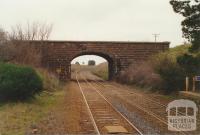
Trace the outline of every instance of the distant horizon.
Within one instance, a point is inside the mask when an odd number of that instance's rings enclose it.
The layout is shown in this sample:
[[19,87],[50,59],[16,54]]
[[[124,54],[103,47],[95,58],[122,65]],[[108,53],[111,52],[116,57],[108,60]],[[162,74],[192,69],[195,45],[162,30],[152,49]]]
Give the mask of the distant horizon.
[[[97,66],[104,63],[108,63],[108,61],[104,61],[106,62],[102,62],[95,65],[96,66]],[[84,64],[79,63],[79,64],[84,66],[88,66],[88,63],[83,65]],[[71,63],[71,65],[76,65],[76,63]],[[94,61],[96,62],[95,59]]]
[[[96,63],[96,65],[98,65],[102,63],[103,63],[108,61],[102,57],[95,55],[85,55],[77,57],[71,61],[71,64],[76,64],[74,63],[79,62],[80,65],[84,65],[88,65],[88,61],[90,60],[94,60]],[[84,64],[83,63],[84,61]]]

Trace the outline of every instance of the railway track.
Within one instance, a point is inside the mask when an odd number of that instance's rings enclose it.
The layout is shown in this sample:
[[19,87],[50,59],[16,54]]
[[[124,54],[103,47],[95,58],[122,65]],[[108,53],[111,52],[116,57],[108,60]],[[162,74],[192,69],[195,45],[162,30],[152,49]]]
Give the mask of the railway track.
[[142,135],[142,132],[134,125],[121,113],[108,101],[106,97],[99,92],[97,87],[91,85],[87,80],[83,81],[82,80],[80,84],[78,73],[76,73],[76,80],[81,92],[85,102],[92,124],[94,128],[94,132],[99,135],[101,134],[118,133],[131,134],[135,134]]
[[[155,119],[161,123],[161,124],[165,126],[166,130],[168,125],[167,118],[166,107],[167,105],[160,103],[154,99],[145,97],[145,96],[138,93],[134,92],[131,91],[131,93],[125,94],[122,96],[130,100],[126,100],[126,101],[129,105],[133,106],[142,111],[151,117]],[[121,94],[123,93],[116,91],[116,89],[124,92],[124,87],[123,89],[119,87],[113,86],[115,85],[107,84],[106,82],[102,83],[98,81],[94,81],[93,84],[93,85],[97,87],[99,86],[99,90],[101,90],[100,86],[105,88],[104,89],[104,90],[108,89],[113,91],[115,92],[108,91],[111,93],[115,93],[119,95],[123,95]],[[175,134],[179,134],[183,135],[192,134],[188,132],[184,132],[177,130],[179,132],[173,133]],[[199,124],[199,120],[197,120],[197,124]],[[198,133],[198,131],[197,130],[194,134]],[[182,114],[180,111],[179,114]],[[171,131],[170,134],[173,134]],[[188,117],[190,117],[189,115]]]
[[[147,102],[145,103],[148,107],[150,105],[148,104],[152,104],[156,107],[153,107],[154,109],[161,108],[165,111],[162,112],[166,112],[167,104],[160,103],[160,101],[158,99],[151,97],[148,96],[148,97],[139,93],[133,91],[132,90],[130,94],[133,95],[135,95],[137,99],[137,97],[144,99],[142,100]],[[103,83],[96,81],[94,82],[98,85],[100,85],[104,87],[111,87],[115,89],[122,90],[122,91],[130,89],[127,87],[129,86],[125,86],[122,88],[121,86],[117,87],[115,85],[109,84],[106,82],[102,80]],[[184,115],[184,113],[180,111],[176,113],[179,113],[177,114]],[[198,118],[197,120],[198,124],[200,124],[200,120]],[[190,118],[192,117],[190,116],[186,116]],[[165,115],[167,114],[165,113],[164,113]],[[123,88],[125,87],[126,89]]]
[[[167,104],[160,103],[160,102],[157,98],[149,97],[150,96],[147,97],[143,95],[136,92],[133,92],[132,90],[131,94],[133,94],[137,96],[142,97],[142,98],[150,103],[151,103],[155,104],[165,109],[167,108]],[[117,87],[113,85],[109,84],[105,85],[103,83],[96,81],[96,83],[104,87],[106,86],[109,87],[109,86],[115,89],[123,89],[124,91],[124,87],[126,87],[126,90],[130,89],[127,87],[129,86],[125,86],[122,88],[121,86]],[[177,114],[183,115],[185,114],[180,111],[176,113],[179,113]],[[198,118],[197,121],[198,122],[200,123],[200,121]],[[105,84],[108,83],[106,82],[102,80]],[[188,117],[190,117],[189,115]]]

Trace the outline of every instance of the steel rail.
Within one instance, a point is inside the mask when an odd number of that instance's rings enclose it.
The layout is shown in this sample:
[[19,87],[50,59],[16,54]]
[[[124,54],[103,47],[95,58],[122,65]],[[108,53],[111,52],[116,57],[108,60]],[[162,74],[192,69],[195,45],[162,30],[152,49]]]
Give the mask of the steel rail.
[[120,112],[112,105],[100,91],[89,82],[84,78],[85,81],[99,94],[112,108],[123,118],[130,124],[132,128],[136,130],[140,135],[144,135],[143,134],[136,126],[131,123],[133,122],[131,122]]
[[93,125],[95,130],[98,135],[100,135],[100,132],[95,121],[92,113],[88,103],[84,94],[81,86],[78,80],[77,73],[76,71],[76,77],[77,83],[82,94],[84,100],[87,107],[88,112]]
[[[154,100],[152,99],[154,98],[148,98],[145,96],[143,96],[140,94],[132,91],[131,93],[139,96],[142,97],[147,101],[149,101],[159,105],[164,108],[168,107],[167,106],[167,105],[160,103]],[[115,86],[111,84],[109,84],[109,86],[113,87],[114,88],[116,88],[120,90],[120,88]],[[94,82],[98,83],[104,87],[106,87],[106,86],[103,86],[105,85],[97,81]],[[176,112],[179,114],[184,115],[184,113],[180,112]],[[192,118],[192,116],[187,116],[188,118]],[[200,122],[200,120],[197,119],[197,122]],[[126,88],[126,90],[128,90],[127,86],[125,86]],[[104,80],[103,82],[105,82]],[[107,87],[108,87],[108,86],[107,84]]]
[[[140,110],[144,111],[146,113],[155,118],[164,124],[168,126],[168,123],[164,120],[158,116],[156,115],[158,114],[153,113],[153,112],[146,109],[136,104],[129,101],[127,101],[128,103],[133,105]],[[186,135],[183,131],[176,129],[174,130],[176,130],[180,132],[182,132],[180,133]],[[118,87],[114,86],[109,84],[109,85],[118,89],[120,89]],[[100,85],[101,85],[105,87],[107,87],[102,84],[99,82],[97,83],[100,83]],[[136,95],[137,93],[132,92]],[[94,81],[96,82],[98,81]]]

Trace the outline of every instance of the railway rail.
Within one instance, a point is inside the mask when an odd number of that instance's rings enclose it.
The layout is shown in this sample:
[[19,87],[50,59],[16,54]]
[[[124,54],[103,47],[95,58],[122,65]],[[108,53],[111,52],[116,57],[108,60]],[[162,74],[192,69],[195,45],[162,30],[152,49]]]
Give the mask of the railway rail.
[[99,92],[98,88],[90,84],[87,80],[83,81],[80,82],[78,75],[78,73],[76,73],[76,80],[83,97],[84,100],[87,107],[88,112],[93,126],[94,128],[94,132],[99,135],[101,134],[116,133],[136,134],[143,135],[143,133],[132,123],[120,112],[112,105],[104,95]]
[[[129,91],[128,95],[123,95],[123,97],[128,98],[126,99],[130,98],[130,100],[126,100],[126,101],[128,104],[133,106],[137,108],[142,111],[148,115],[152,117],[161,123],[164,124],[166,129],[167,129],[168,124],[166,115],[167,117],[166,109],[167,105],[160,103],[154,99],[150,98],[136,92],[131,91],[131,94]],[[123,89],[107,83],[108,82],[103,81],[103,83],[98,81],[93,80],[93,85],[97,87],[99,86],[104,87],[104,89],[109,89],[113,91],[117,94],[119,95],[123,94],[114,90],[117,90],[116,89],[124,92],[124,87]],[[185,132],[178,130],[176,131],[180,131],[175,134],[187,135],[185,134],[190,134],[189,132]],[[197,124],[199,124],[199,120],[197,120]],[[182,112],[177,112],[180,114],[182,114]],[[99,90],[103,89],[101,88],[99,87]],[[135,102],[130,102],[133,101]],[[188,117],[190,117],[189,115]],[[198,132],[197,130],[196,132]]]
[[[147,104],[152,103],[150,104],[154,104],[154,105],[159,107],[165,110],[167,107],[167,104],[160,103],[156,98],[150,97],[148,96],[147,98],[146,96],[136,92],[132,91],[131,90],[131,95],[136,95],[134,96],[140,97],[144,100],[142,101],[147,101]],[[111,87],[115,89],[122,90],[124,91],[124,87],[126,87],[125,91],[126,90],[130,89],[126,86],[125,85],[122,89],[121,86],[117,87],[116,86],[111,84],[107,84],[107,82],[103,80],[101,81],[105,83],[103,83],[99,82],[94,80],[96,84],[100,85],[104,87]],[[176,112],[181,115],[184,115],[184,113],[180,111]],[[200,124],[200,120],[198,118],[197,120],[198,124]],[[186,116],[190,118],[192,116]],[[165,112],[167,111],[163,111]],[[155,108],[156,110],[156,107]]]

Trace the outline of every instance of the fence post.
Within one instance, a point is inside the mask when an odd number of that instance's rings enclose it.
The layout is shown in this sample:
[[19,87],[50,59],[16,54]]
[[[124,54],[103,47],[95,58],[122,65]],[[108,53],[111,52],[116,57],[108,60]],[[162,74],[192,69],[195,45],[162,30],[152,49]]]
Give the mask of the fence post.
[[195,81],[196,81],[194,76],[193,79],[193,92],[195,92]]
[[186,91],[189,91],[189,77],[186,77]]

